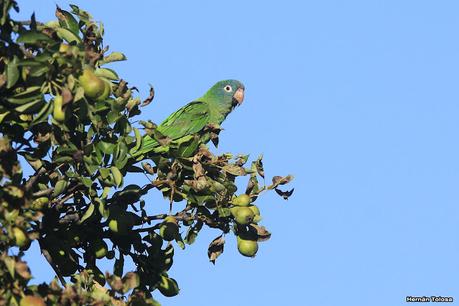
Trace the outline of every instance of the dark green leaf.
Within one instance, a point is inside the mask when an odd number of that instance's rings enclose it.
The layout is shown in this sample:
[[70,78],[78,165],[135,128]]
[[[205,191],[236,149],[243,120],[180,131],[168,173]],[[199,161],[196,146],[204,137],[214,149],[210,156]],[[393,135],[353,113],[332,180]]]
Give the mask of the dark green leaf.
[[15,58],[7,64],[6,77],[7,75],[7,88],[10,88],[14,86],[18,80],[19,78],[19,70],[17,64],[17,57],[13,57]]
[[17,40],[18,43],[34,44],[41,41],[46,42],[52,42],[53,40],[48,36],[40,32],[36,31],[30,31],[22,33],[21,33]]
[[78,23],[74,17],[68,12],[64,10],[60,9],[59,5],[58,7],[57,5],[56,13],[57,14],[55,14],[58,19],[61,26],[69,30],[77,36],[79,32],[79,28]]

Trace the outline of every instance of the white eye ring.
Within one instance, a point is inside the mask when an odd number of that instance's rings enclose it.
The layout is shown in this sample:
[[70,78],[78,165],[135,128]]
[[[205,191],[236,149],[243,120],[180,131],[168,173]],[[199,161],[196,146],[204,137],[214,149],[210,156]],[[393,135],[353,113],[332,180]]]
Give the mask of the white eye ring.
[[230,85],[226,85],[224,88],[225,91],[230,92],[232,91],[232,87]]

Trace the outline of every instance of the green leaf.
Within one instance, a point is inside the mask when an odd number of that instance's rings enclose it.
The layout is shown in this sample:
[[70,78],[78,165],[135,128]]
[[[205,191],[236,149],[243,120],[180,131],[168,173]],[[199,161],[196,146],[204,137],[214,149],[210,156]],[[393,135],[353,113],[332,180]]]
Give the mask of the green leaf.
[[41,90],[40,92],[41,86],[28,86],[25,90],[21,92],[14,95],[12,96],[15,98],[19,98],[17,99],[23,98],[27,96],[32,96],[34,97],[38,95],[36,94],[41,94]]
[[46,42],[52,42],[53,40],[48,36],[40,32],[36,31],[29,31],[20,34],[17,40],[18,43],[34,44],[41,41]]
[[104,64],[117,61],[122,61],[127,60],[126,56],[123,53],[119,52],[112,52],[112,53],[105,57],[100,62],[100,64]]
[[203,222],[199,220],[197,223],[189,228],[185,237],[185,242],[190,245],[194,243],[197,237],[199,232],[202,228],[203,224]]
[[49,71],[49,69],[48,65],[44,64],[43,64],[39,66],[32,66],[29,72],[29,75],[32,77],[38,77],[43,75]]
[[136,128],[134,128],[135,140],[135,146],[131,148],[130,153],[132,154],[139,150],[141,146],[142,142],[142,137],[139,130]]
[[56,197],[61,194],[65,191],[68,185],[68,181],[64,180],[59,180],[56,184],[53,192],[52,197]]
[[[18,66],[25,66],[30,67],[37,66],[41,66],[43,63],[39,61],[36,61],[35,58],[33,59],[23,59],[18,62]],[[37,87],[40,88],[40,86]]]
[[109,210],[106,208],[105,201],[104,201],[97,197],[96,197],[92,199],[95,204],[96,202],[97,208],[99,212],[102,217],[107,218],[109,217]]
[[34,117],[31,123],[30,122],[30,127],[42,122],[48,121],[48,117],[51,113],[53,111],[52,104],[53,103],[46,103],[43,107]]
[[73,158],[70,156],[60,156],[54,159],[53,160],[54,163],[59,164],[69,163],[73,161]]
[[115,183],[117,187],[120,187],[123,183],[123,176],[119,169],[117,167],[113,166],[110,169],[112,173],[114,180]]
[[107,68],[99,68],[94,71],[94,72],[96,76],[103,77],[110,80],[119,80],[119,77],[115,71],[111,69]]
[[110,111],[107,116],[107,120],[109,124],[111,124],[117,122],[117,120],[123,115],[121,114],[117,111]]
[[100,168],[99,170],[100,176],[101,174],[102,179],[106,179],[110,174],[111,173],[110,169],[106,168]]
[[83,21],[87,23],[88,22],[92,19],[92,16],[87,12],[81,9],[77,6],[73,4],[70,4],[71,9],[72,7],[72,12],[76,15]]
[[121,142],[116,145],[114,155],[114,162],[115,166],[119,168],[119,169],[123,169],[126,164],[128,160],[128,150],[126,145],[122,142]]
[[78,35],[79,31],[79,27],[78,23],[74,17],[68,12],[64,10],[57,6],[56,12],[56,16],[58,19],[61,26],[69,30],[76,35]]
[[230,209],[223,207],[218,207],[218,213],[219,217],[223,218],[225,217],[229,217],[231,214]]
[[78,224],[82,224],[84,222],[89,218],[92,216],[95,211],[95,205],[92,203],[91,203],[85,212],[82,217],[79,221]]
[[15,274],[15,261],[12,257],[6,256],[3,260],[6,266],[8,271],[12,278],[14,278]]
[[9,114],[11,113],[8,111],[0,113],[0,124],[2,123],[5,117]]
[[105,154],[112,154],[114,150],[115,146],[113,143],[106,142],[104,141],[100,141],[97,145],[98,149]]
[[45,104],[44,99],[43,101],[42,97],[39,97],[39,98],[32,101],[19,106],[15,108],[15,111],[22,114],[31,114],[39,111]]
[[16,95],[12,97],[6,98],[7,102],[13,105],[22,105],[27,103],[30,102],[42,99],[43,95],[40,93],[33,95],[26,96],[28,95],[22,95],[18,96]]
[[81,43],[81,39],[80,37],[69,30],[64,28],[58,28],[56,31],[58,37],[68,42],[69,43],[75,42],[77,43]]
[[17,64],[17,57],[15,56],[12,61],[10,61],[7,65],[6,75],[7,77],[7,87],[8,89],[14,86],[15,85],[19,78],[19,70]]
[[81,181],[85,187],[86,186],[88,188],[90,188],[91,187],[93,182],[90,178],[84,177],[83,178],[82,176]]

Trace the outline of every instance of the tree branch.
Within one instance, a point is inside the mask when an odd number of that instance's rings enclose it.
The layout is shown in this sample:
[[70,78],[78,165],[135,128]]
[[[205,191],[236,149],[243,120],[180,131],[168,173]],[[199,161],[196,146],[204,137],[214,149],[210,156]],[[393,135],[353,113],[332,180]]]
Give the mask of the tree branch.
[[54,189],[55,188],[49,188],[44,190],[43,190],[33,193],[32,196],[37,198],[38,197],[48,196],[49,195],[53,193]]
[[42,174],[46,173],[47,170],[43,167],[41,167],[32,177],[31,176],[27,182],[26,181],[25,188],[26,192],[30,191],[38,179]]

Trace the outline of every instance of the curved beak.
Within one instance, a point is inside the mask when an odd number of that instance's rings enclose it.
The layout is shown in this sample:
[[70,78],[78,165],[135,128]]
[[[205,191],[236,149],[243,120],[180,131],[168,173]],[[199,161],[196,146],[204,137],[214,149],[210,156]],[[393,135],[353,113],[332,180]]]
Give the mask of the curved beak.
[[244,88],[241,88],[241,87],[237,89],[233,96],[233,97],[237,102],[238,105],[241,105],[243,101],[244,97]]

